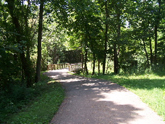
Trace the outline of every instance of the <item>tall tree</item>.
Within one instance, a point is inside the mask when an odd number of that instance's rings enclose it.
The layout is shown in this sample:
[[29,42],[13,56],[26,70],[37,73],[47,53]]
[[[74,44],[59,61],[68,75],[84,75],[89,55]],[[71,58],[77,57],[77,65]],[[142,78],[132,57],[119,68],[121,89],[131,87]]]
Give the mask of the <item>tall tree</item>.
[[154,14],[156,14],[155,23],[154,31],[155,37],[155,54],[154,63],[156,66],[157,62],[157,54],[158,50],[157,52],[158,40],[158,30],[161,17],[160,14],[161,16],[161,0],[158,0],[158,5],[157,12]]
[[[19,56],[21,61],[22,71],[22,80],[24,80],[24,76],[28,87],[32,86],[32,71],[31,73],[32,67],[29,58],[29,54],[27,57],[26,54],[27,48],[30,48],[30,43],[29,45],[30,39],[30,35],[26,34],[26,33],[29,29],[30,28],[28,24],[28,19],[30,14],[28,14],[26,13],[30,11],[30,8],[28,7],[21,1],[5,0],[7,1],[7,5],[9,13],[11,17],[12,23],[15,28],[15,31],[16,35],[14,37],[17,43],[18,45],[19,43],[19,47],[18,47],[21,52],[19,52]],[[15,59],[17,58],[19,57],[15,57]]]
[[103,66],[103,74],[105,74],[106,63],[106,59],[107,55],[106,57],[107,52],[107,48],[108,38],[108,16],[109,18],[108,5],[109,4],[108,0],[106,0],[105,3],[105,18],[106,16],[105,23],[105,36],[104,49],[104,53]]
[[72,1],[70,5],[70,11],[72,18],[71,18],[72,20],[70,24],[71,25],[70,27],[80,38],[80,40],[82,47],[84,55],[84,68],[86,73],[88,73],[87,62],[89,59],[89,54],[92,53],[93,65],[93,74],[95,69],[96,49],[97,39],[101,29],[101,22],[99,17],[98,16],[98,9],[95,3],[90,0],[91,1],[81,1],[83,2],[77,1]]
[[42,34],[43,20],[43,12],[44,4],[44,0],[40,0],[40,4],[39,19],[39,24],[38,28],[39,26],[38,31],[38,48],[37,46],[38,50],[37,62],[36,71],[36,77],[35,82],[38,82],[40,79],[41,63],[41,46]]

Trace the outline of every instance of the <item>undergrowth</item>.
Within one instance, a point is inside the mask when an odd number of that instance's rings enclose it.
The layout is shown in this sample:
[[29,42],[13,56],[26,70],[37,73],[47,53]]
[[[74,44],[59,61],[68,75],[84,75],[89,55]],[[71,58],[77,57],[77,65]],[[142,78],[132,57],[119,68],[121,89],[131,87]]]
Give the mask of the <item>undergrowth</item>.
[[[4,103],[0,105],[1,109],[4,106],[4,107],[0,112],[0,123],[9,124],[38,124],[49,123],[52,118],[57,111],[64,98],[64,90],[60,84],[56,82],[44,75],[42,75],[41,78],[42,78],[40,82],[36,83],[32,88],[23,88],[18,86],[18,88],[13,88],[17,91],[13,92],[16,94],[12,94],[15,99],[16,99],[14,103],[7,104],[5,107],[4,104]],[[10,102],[11,100],[10,101],[4,100],[2,101],[6,102]]]

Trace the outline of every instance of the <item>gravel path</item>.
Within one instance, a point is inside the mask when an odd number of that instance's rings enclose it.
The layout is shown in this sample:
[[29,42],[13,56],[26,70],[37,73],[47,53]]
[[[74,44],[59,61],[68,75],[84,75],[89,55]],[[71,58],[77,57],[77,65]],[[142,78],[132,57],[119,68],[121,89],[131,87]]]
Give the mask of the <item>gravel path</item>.
[[71,75],[67,73],[67,69],[61,69],[63,70],[58,70],[50,71],[46,73],[50,77],[55,79],[62,83],[66,91],[66,97],[59,110],[54,117],[51,122],[51,124],[165,124],[165,122],[154,112],[145,104],[142,102],[138,96],[124,88],[114,83],[108,81],[96,79],[90,79]]

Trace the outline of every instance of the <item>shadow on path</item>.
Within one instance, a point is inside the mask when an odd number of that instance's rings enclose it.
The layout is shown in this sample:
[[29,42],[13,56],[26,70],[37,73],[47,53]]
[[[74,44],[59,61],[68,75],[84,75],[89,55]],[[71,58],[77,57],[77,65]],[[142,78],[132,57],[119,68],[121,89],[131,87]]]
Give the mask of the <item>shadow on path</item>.
[[90,79],[77,76],[69,75],[67,69],[62,70],[50,71],[46,73],[45,74],[54,79],[58,80],[64,87],[66,91],[66,97],[59,110],[54,117],[51,122],[51,124],[165,124],[157,114],[153,112],[150,108],[148,108],[146,104],[142,103],[138,96],[137,96],[131,92],[124,88],[114,83],[103,80],[95,79]]

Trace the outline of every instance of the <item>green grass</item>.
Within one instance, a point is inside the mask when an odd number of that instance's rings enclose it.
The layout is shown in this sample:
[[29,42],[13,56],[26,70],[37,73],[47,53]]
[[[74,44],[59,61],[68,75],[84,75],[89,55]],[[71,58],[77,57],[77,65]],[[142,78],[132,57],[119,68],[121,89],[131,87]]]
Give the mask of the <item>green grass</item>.
[[109,80],[120,85],[125,87],[140,97],[143,102],[145,103],[156,112],[158,113],[158,115],[162,116],[165,121],[165,74],[161,73],[161,75],[153,74],[155,73],[149,73],[151,74],[133,75],[116,75],[112,74],[104,75],[92,75],[94,76],[89,75],[88,77],[91,77],[101,79]]
[[40,95],[37,95],[35,99],[31,100],[20,112],[10,115],[7,122],[9,124],[47,124],[50,122],[54,115],[56,113],[64,98],[64,90],[60,84],[54,81],[47,78],[47,77],[43,77],[45,78],[45,81],[37,83],[36,89],[39,93],[40,91]]

